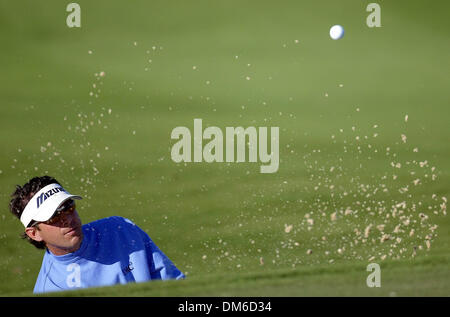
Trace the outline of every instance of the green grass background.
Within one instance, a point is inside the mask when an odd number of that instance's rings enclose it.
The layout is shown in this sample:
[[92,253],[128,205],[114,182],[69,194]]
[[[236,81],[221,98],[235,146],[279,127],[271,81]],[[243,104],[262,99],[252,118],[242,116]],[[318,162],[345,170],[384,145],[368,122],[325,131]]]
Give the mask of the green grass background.
[[[57,178],[70,191],[86,197],[77,207],[84,223],[112,215],[128,217],[141,226],[186,275],[187,279],[180,282],[168,281],[82,290],[57,295],[116,296],[413,296],[450,295],[449,251],[450,237],[448,218],[425,207],[438,205],[433,196],[448,197],[450,180],[449,103],[450,4],[445,1],[380,1],[382,28],[368,28],[366,22],[368,1],[80,1],[82,28],[67,28],[65,1],[0,1],[0,34],[2,41],[0,53],[0,203],[3,209],[0,219],[0,296],[31,295],[43,253],[20,239],[21,223],[8,212],[8,203],[15,184],[23,184],[33,176],[48,174]],[[193,129],[193,118],[202,118],[204,126],[280,127],[280,168],[276,174],[260,174],[259,163],[201,163],[175,164],[170,157],[172,129],[180,125]],[[390,248],[377,242],[348,247],[343,255],[336,253],[341,237],[350,235],[355,227],[363,228],[373,219],[364,208],[375,208],[378,202],[403,201],[422,202],[416,213],[427,212],[430,223],[438,225],[429,251],[424,244],[424,231],[420,239],[403,238],[408,251],[399,258],[379,259]],[[381,184],[380,175],[392,176],[391,160],[410,162],[427,161],[436,168],[436,181],[429,181],[419,168],[423,183],[407,195],[396,190],[366,199],[350,180],[376,187]],[[366,267],[372,255],[382,268],[382,288],[366,287]],[[351,221],[330,221],[331,212],[354,205],[361,200],[364,206]],[[365,142],[380,152],[356,152],[355,135],[372,137]],[[342,24],[347,32],[342,40],[332,41],[327,34],[333,24]],[[324,166],[342,168],[344,177],[337,179],[320,169]],[[305,214],[312,212],[317,223],[310,232],[304,225]],[[332,180],[340,194],[333,197],[322,185]],[[406,182],[411,176],[405,164],[395,173]],[[415,258],[410,257],[412,246],[424,245]],[[285,233],[285,225],[294,225],[291,233]],[[323,244],[318,243],[323,235],[330,238]],[[401,143],[401,133],[407,136],[406,144]],[[386,147],[396,156],[387,158]],[[348,189],[351,195],[339,195]],[[395,189],[394,181],[386,183]],[[312,190],[320,182],[319,191]]]

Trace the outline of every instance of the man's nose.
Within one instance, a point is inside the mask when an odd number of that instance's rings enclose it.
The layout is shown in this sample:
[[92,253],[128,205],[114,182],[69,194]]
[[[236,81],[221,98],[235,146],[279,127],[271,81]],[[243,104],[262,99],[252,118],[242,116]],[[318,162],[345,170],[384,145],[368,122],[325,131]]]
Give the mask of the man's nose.
[[71,226],[75,221],[75,214],[74,212],[70,212],[70,213],[65,214],[61,221],[61,223],[64,227]]

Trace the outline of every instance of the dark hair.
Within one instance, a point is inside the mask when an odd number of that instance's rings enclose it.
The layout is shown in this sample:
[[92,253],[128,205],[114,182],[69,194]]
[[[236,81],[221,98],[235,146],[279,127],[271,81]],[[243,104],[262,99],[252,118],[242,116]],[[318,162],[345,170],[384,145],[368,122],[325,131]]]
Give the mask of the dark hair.
[[[55,183],[58,184],[60,183],[54,178],[49,176],[43,176],[41,177],[35,177],[30,180],[22,186],[16,184],[16,190],[12,193],[11,198],[9,205],[9,209],[13,215],[20,219],[21,215],[27,204],[36,193],[47,185]],[[21,235],[22,238],[27,240],[37,248],[40,249],[45,249],[45,241],[36,241],[32,239],[24,232]],[[40,229],[36,226],[37,230]]]

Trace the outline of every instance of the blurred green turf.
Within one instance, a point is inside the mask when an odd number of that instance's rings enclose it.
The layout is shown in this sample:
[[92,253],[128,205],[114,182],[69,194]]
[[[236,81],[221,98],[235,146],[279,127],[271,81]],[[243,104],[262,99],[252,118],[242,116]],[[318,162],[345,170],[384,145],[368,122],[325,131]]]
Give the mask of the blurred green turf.
[[[56,1],[0,1],[0,34],[3,42],[0,52],[0,117],[1,123],[0,202],[4,207],[0,223],[0,295],[31,295],[43,254],[19,239],[22,224],[7,211],[9,196],[15,186],[36,175],[51,174],[69,189],[86,197],[78,206],[83,223],[115,214],[130,218],[140,225],[188,277],[184,282],[148,283],[82,291],[70,294],[135,296],[198,295],[445,295],[450,295],[449,252],[450,237],[448,217],[432,214],[437,203],[431,196],[448,197],[450,180],[449,76],[450,24],[448,17],[450,4],[444,1],[380,1],[382,27],[371,29],[365,25],[367,1],[150,1],[78,1],[82,10],[82,28],[70,30],[65,24],[67,3]],[[260,163],[175,164],[170,157],[172,129],[180,125],[193,129],[193,118],[203,118],[203,126],[280,126],[280,168],[276,174],[259,174]],[[377,242],[355,245],[342,255],[336,253],[344,237],[351,236],[353,229],[381,221],[364,209],[404,201],[417,203],[430,217],[430,223],[439,225],[429,251],[424,244],[425,229],[419,226],[421,238],[402,238],[407,251],[398,258],[379,259],[391,248]],[[369,255],[382,265],[382,288],[370,290],[365,283]],[[330,213],[348,206],[357,207],[357,202],[364,202],[357,219],[330,222]],[[419,173],[423,184],[402,195],[394,181],[380,179],[395,174],[404,182],[411,182]],[[391,191],[368,198],[355,188],[356,184],[387,185]],[[347,32],[342,40],[332,41],[327,32],[333,24],[342,24]],[[427,159],[438,179],[431,181],[431,173],[416,166]],[[343,168],[341,179],[320,169],[331,166]],[[305,224],[305,214],[313,212],[316,223],[310,232]],[[412,245],[424,245],[415,258],[410,257]],[[396,170],[389,165],[391,161],[402,161],[403,168]],[[325,185],[336,185],[336,194],[333,198]],[[358,152],[355,137],[361,137],[362,153]],[[293,232],[285,233],[285,225],[292,224]],[[406,145],[401,142],[401,133],[407,136]],[[404,162],[416,163],[414,170]],[[325,234],[329,240],[319,242]],[[341,193],[354,190],[349,196]]]

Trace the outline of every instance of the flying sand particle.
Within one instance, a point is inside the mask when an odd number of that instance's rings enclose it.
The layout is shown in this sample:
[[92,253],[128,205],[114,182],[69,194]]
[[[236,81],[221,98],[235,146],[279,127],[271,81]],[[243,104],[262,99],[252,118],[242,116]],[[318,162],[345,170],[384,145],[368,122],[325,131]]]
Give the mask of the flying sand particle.
[[294,225],[289,225],[285,224],[285,232],[288,233],[292,230],[293,226]]

